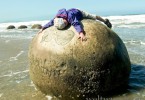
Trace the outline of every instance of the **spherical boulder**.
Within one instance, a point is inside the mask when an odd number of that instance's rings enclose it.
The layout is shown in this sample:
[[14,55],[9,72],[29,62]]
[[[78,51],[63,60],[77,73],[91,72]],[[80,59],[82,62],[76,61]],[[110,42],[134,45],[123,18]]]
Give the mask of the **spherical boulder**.
[[87,41],[81,42],[77,37],[77,33],[73,26],[71,26],[64,30],[58,30],[53,26],[45,30],[41,33],[36,35],[33,39],[30,45],[29,50],[30,72],[30,77],[37,88],[46,94],[57,97],[61,100],[86,100],[86,98],[93,98],[99,95],[103,95],[111,91],[122,89],[126,87],[128,83],[128,80],[130,72],[130,66],[131,66],[129,57],[126,48],[124,44],[117,34],[101,23],[93,20],[85,19],[81,21],[87,37]]
[[10,25],[6,28],[9,29],[15,29],[15,26],[14,25]]
[[17,28],[20,29],[26,29],[28,27],[25,25],[21,25]]
[[34,29],[41,29],[43,27],[39,24],[34,24],[34,26],[33,24],[31,28]]

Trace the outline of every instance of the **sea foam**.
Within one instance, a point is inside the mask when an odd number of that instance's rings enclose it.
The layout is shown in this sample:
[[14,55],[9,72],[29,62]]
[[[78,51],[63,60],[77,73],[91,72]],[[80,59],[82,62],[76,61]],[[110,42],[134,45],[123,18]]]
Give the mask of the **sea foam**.
[[39,24],[43,26],[44,25],[50,21],[48,20],[44,20],[42,21],[35,21],[21,22],[14,22],[4,23],[0,23],[0,27],[1,31],[0,32],[2,32],[2,29],[4,31],[8,30],[6,29],[9,25],[13,25],[17,28],[16,29],[21,25],[25,25],[29,28],[31,28],[31,26],[35,24]]
[[3,93],[0,93],[0,97],[2,97]]
[[145,27],[145,14],[141,15],[132,15],[118,16],[109,16],[107,17],[111,22],[114,28],[115,27],[121,27],[132,28],[136,28]]
[[17,58],[22,54],[23,54],[24,51],[20,51],[15,57],[10,57],[9,61],[19,60]]

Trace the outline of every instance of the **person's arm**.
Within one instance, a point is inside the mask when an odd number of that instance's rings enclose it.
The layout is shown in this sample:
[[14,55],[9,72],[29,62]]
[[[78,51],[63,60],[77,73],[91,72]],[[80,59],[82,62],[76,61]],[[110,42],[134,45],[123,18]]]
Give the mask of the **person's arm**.
[[81,38],[82,41],[86,41],[86,39],[83,28],[81,24],[74,15],[73,17],[72,15],[72,19],[71,17],[70,20],[71,26],[72,24],[78,33],[79,37],[77,38]]
[[39,34],[40,33],[47,28],[48,28],[54,25],[54,19],[51,20],[46,24],[42,27],[38,33]]
[[54,25],[54,19],[51,20],[41,28],[44,30],[45,30],[45,29],[50,27]]

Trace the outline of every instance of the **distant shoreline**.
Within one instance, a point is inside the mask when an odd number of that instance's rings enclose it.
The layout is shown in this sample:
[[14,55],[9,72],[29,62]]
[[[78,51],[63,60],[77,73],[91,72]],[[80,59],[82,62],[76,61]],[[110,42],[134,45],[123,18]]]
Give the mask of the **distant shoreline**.
[[[33,17],[29,18],[20,18],[16,19],[15,17],[15,19],[11,19],[5,20],[0,19],[0,23],[9,23],[22,22],[36,21],[40,21],[49,20],[53,18],[53,16],[56,16],[54,15],[50,15],[46,16],[43,16],[39,17],[41,16],[37,17],[35,17],[31,18]],[[104,14],[102,15],[96,14],[103,17],[114,16],[123,16],[136,15],[144,15],[145,13],[136,13],[130,14],[132,13],[128,14],[124,13],[125,14]],[[94,14],[94,13],[93,12],[93,14]]]

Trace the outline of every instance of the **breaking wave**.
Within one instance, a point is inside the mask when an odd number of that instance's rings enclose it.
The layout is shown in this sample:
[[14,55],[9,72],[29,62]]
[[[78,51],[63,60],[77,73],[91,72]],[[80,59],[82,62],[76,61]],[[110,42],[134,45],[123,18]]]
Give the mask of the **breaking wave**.
[[110,19],[111,22],[114,27],[118,27],[133,28],[138,28],[145,27],[145,14],[141,14],[143,15],[132,15],[118,16],[109,16],[106,18]]

